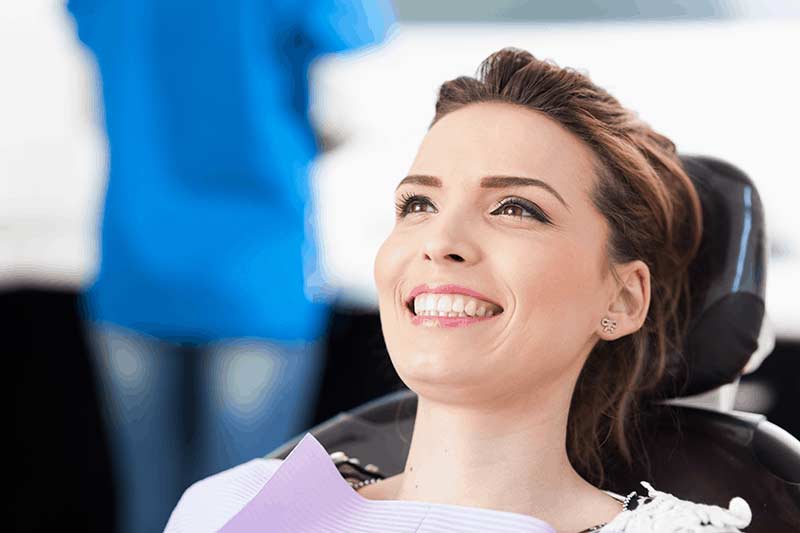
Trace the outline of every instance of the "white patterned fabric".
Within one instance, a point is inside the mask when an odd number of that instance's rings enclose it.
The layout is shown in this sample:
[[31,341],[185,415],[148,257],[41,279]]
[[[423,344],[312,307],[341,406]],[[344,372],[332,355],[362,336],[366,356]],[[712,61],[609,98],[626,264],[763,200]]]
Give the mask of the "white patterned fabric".
[[639,496],[637,506],[631,510],[623,511],[601,529],[599,533],[739,533],[750,524],[752,516],[750,507],[743,498],[735,497],[731,499],[727,509],[717,506],[683,500],[671,494],[654,489],[650,483],[641,480],[642,485],[648,489],[648,496]]

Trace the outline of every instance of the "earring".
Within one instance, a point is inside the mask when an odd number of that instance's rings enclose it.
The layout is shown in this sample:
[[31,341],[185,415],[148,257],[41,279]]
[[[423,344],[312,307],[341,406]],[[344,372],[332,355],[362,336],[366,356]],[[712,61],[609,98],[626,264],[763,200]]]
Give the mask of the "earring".
[[609,333],[613,333],[617,326],[617,322],[606,317],[601,320],[601,324],[604,332]]

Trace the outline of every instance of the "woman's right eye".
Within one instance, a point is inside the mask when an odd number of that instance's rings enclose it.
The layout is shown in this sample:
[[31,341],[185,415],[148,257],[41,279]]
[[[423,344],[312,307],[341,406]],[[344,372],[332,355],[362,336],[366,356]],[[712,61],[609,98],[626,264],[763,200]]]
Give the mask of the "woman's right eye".
[[[403,195],[400,201],[396,203],[396,214],[398,218],[403,218],[409,214],[427,212],[436,212],[434,207],[429,197],[413,194],[409,194],[407,195]],[[424,209],[426,204],[431,207],[434,211],[428,211]],[[421,210],[417,210],[416,206],[420,206]]]

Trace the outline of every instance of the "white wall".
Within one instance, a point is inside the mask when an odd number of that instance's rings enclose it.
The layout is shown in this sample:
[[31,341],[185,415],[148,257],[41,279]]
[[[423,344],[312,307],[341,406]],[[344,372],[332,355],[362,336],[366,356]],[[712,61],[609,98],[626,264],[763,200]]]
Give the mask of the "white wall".
[[97,230],[99,206],[105,183],[106,149],[104,135],[96,117],[96,82],[93,63],[76,39],[71,19],[60,0],[11,0],[0,9],[0,287],[8,288],[20,285],[55,286],[77,289],[85,285],[95,274],[97,266]]

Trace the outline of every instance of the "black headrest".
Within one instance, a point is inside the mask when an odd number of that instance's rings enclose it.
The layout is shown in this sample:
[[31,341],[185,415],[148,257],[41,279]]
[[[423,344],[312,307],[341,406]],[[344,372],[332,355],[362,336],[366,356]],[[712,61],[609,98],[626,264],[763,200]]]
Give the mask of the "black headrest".
[[671,398],[698,394],[734,381],[741,373],[752,354],[756,351],[764,313],[766,261],[764,217],[763,209],[757,190],[747,175],[729,163],[709,157],[683,155],[681,159],[685,170],[694,183],[701,200],[704,226],[701,245],[697,256],[690,267],[690,289],[692,293],[692,317],[683,353],[673,358],[660,392]]

